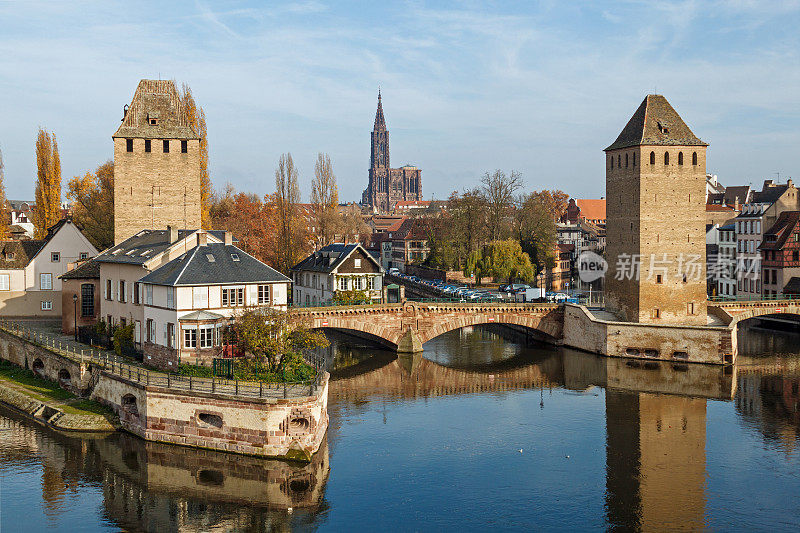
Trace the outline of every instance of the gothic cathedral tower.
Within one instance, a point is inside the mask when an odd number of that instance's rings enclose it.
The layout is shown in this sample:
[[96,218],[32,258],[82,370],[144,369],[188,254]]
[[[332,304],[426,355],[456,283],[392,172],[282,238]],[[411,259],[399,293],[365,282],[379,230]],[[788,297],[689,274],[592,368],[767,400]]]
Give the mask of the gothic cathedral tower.
[[647,95],[614,143],[606,149],[607,236],[606,259],[609,265],[605,290],[606,308],[624,321],[659,324],[706,325],[705,211],[706,149],[708,145],[696,137],[665,98],[660,95]]
[[114,239],[116,244],[144,229],[161,229],[168,225],[184,229],[199,229],[201,225],[201,204],[200,143],[198,134],[192,129],[174,82],[169,80],[140,80],[130,105],[126,109],[121,125],[112,137],[114,142]]
[[399,201],[418,201],[422,199],[421,175],[421,169],[411,165],[406,165],[400,168],[394,169],[390,168],[389,135],[385,122],[380,91],[378,95],[378,102],[371,139],[371,152],[368,185],[362,195],[362,204],[370,207],[376,212],[386,212],[394,209]]

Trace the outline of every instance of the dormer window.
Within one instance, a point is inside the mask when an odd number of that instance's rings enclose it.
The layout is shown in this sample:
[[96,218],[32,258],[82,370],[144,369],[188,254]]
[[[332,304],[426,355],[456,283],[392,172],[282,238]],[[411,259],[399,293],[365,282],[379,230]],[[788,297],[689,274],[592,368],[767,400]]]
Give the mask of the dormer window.
[[215,261],[215,256],[211,254],[206,254],[207,261],[210,263],[214,263]]
[[151,125],[155,126],[159,124],[159,118],[157,114],[148,114],[148,123]]
[[236,262],[240,261],[240,258],[238,254],[236,253],[231,253],[231,259]]
[[667,125],[662,123],[659,121],[657,124],[659,130],[662,134],[666,134],[669,133],[669,129]]

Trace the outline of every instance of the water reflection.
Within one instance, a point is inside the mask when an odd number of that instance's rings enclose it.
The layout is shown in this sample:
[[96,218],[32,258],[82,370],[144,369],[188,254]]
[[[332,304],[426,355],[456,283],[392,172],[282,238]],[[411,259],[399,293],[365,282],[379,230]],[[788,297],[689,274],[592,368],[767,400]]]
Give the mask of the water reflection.
[[[379,350],[358,338],[335,334],[327,356],[331,371],[329,435],[311,464],[303,465],[148,443],[126,434],[82,439],[48,433],[8,412],[0,415],[0,474],[3,480],[1,524],[11,531],[19,520],[31,521],[27,529],[69,528],[72,514],[82,507],[94,510],[81,516],[86,530],[200,531],[322,529],[462,529],[494,528],[503,519],[511,528],[562,528],[573,525],[622,531],[727,529],[799,522],[788,504],[781,515],[781,495],[800,491],[800,481],[790,463],[772,509],[744,507],[749,524],[736,514],[742,484],[713,488],[714,481],[734,468],[726,458],[732,434],[742,441],[753,435],[780,456],[795,461],[800,428],[800,371],[793,370],[797,358],[746,359],[738,368],[613,359],[537,344],[520,332],[494,326],[452,332],[426,344],[424,353],[404,356]],[[765,468],[763,456],[747,459],[748,449],[733,456],[749,475],[760,474],[761,485],[750,483],[750,491],[767,486],[775,473]],[[568,442],[582,459],[555,454],[560,442]],[[714,407],[733,414],[728,421],[711,420]],[[43,515],[30,516],[31,500],[39,496]],[[469,504],[462,501],[460,484],[472,484]],[[517,453],[517,442],[526,439],[534,450]]]

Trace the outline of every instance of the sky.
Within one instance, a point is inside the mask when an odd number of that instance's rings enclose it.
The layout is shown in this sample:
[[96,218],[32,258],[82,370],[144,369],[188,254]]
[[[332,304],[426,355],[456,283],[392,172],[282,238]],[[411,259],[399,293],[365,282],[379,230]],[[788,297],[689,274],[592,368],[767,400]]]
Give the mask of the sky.
[[390,140],[391,166],[414,164],[422,169],[424,198],[445,199],[453,191],[477,186],[483,173],[497,169],[522,172],[526,190],[558,188],[577,198],[604,196],[604,148],[612,143],[647,93],[663,93],[698,137],[710,143],[707,168],[725,184],[760,184],[766,179],[800,177],[800,1],[710,1],[352,2],[50,2],[0,0],[0,148],[4,156],[7,197],[32,200],[35,186],[35,138],[40,125],[57,134],[64,183],[113,157],[112,138],[140,78],[172,79],[189,84],[208,119],[211,181],[218,190],[229,181],[236,189],[261,195],[274,191],[274,171],[281,153],[290,152],[299,168],[302,197],[307,201],[317,152],[330,154],[342,201],[358,201],[367,183],[370,135],[380,86]]

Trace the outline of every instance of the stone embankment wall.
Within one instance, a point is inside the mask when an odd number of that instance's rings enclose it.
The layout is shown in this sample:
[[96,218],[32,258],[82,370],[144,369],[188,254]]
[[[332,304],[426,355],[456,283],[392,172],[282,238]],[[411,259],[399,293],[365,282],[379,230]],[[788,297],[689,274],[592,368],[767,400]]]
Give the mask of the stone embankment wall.
[[564,345],[583,350],[609,356],[720,364],[733,363],[736,355],[735,331],[727,327],[672,325],[658,325],[598,320],[583,306],[566,304],[564,308],[564,324],[563,333]]
[[110,372],[87,360],[77,361],[0,329],[0,357],[22,367],[31,369],[41,376],[58,382],[63,388],[111,407],[118,414],[123,428],[147,440],[214,449],[231,452],[308,461],[319,448],[326,432],[328,421],[327,407],[328,381],[327,372],[317,386],[308,386],[308,395],[282,398],[277,393],[268,398],[259,398],[181,390],[143,384]]

